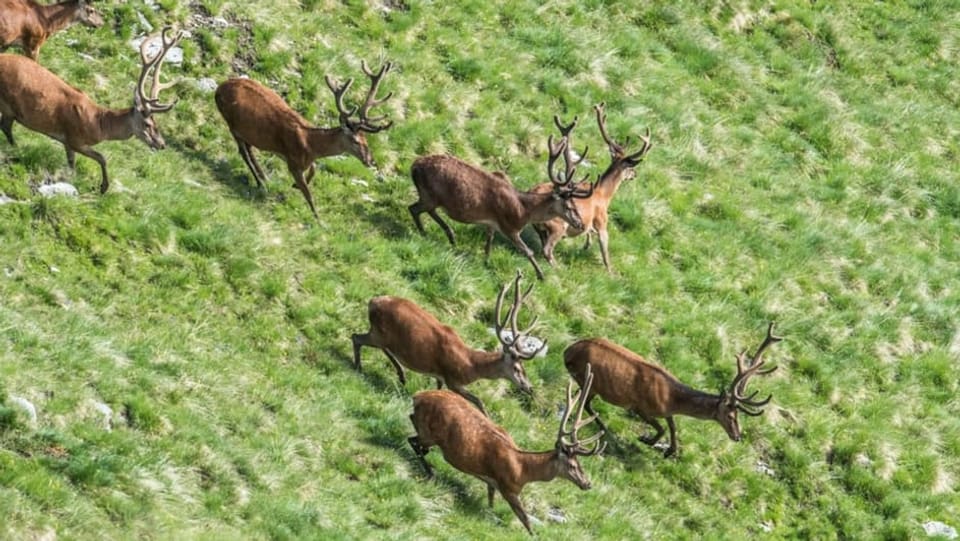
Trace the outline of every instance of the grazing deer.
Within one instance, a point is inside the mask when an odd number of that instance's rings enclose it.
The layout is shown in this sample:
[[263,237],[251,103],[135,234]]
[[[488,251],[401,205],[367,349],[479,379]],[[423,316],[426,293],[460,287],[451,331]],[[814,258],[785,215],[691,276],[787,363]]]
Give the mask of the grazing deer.
[[261,190],[265,188],[266,177],[253,152],[254,148],[283,156],[295,181],[294,187],[301,191],[315,217],[319,219],[309,187],[315,172],[315,159],[342,154],[353,155],[368,167],[375,165],[366,140],[365,133],[377,133],[390,127],[392,122],[381,123],[385,117],[368,117],[370,109],[385,102],[392,96],[392,92],[379,99],[375,98],[379,85],[393,65],[388,61],[375,73],[369,70],[366,63],[361,62],[362,71],[371,79],[371,85],[363,105],[348,110],[343,104],[343,96],[353,83],[352,77],[340,85],[328,75],[324,79],[334,95],[341,125],[334,128],[321,128],[313,126],[299,114],[288,106],[278,94],[258,83],[246,78],[232,78],[219,85],[215,94],[216,104],[237,143],[239,151]]
[[[176,103],[161,104],[158,99],[159,92],[176,83],[160,83],[160,70],[165,56],[182,37],[182,31],[171,37],[167,37],[172,28],[166,27],[159,36],[162,44],[162,50],[151,59],[147,57],[148,46],[157,36],[143,40],[140,50],[142,68],[134,93],[134,107],[127,109],[107,109],[96,104],[80,91],[69,85],[31,59],[16,55],[0,54],[0,128],[11,145],[15,144],[12,131],[13,123],[17,122],[32,130],[46,135],[64,144],[69,166],[75,169],[75,154],[79,153],[98,162],[102,173],[100,192],[105,194],[109,185],[105,157],[92,147],[105,140],[123,140],[135,135],[153,149],[163,149],[165,144],[152,115],[170,110]],[[151,92],[146,95],[144,87],[151,70],[153,74]]]
[[[520,285],[521,275],[519,270],[513,284],[514,290],[513,303],[505,318],[501,319],[501,309],[509,284],[505,284],[497,297],[495,313],[495,329],[503,350],[490,352],[469,348],[452,328],[442,324],[432,315],[409,300],[390,296],[374,297],[369,303],[370,332],[352,335],[355,367],[360,371],[361,365],[360,350],[363,345],[382,349],[394,366],[402,385],[406,383],[404,368],[435,377],[440,389],[445,383],[448,388],[469,400],[485,413],[481,400],[466,390],[465,386],[479,379],[508,379],[528,394],[533,389],[525,373],[523,362],[532,358],[546,347],[546,341],[534,352],[524,352],[520,346],[537,321],[536,316],[528,328],[522,332],[518,330],[517,317],[520,307],[533,289],[532,285],[521,295]],[[511,333],[509,337],[503,333],[508,322]]]
[[[575,162],[571,159],[569,135],[577,123],[576,117],[570,126],[562,126],[557,116],[553,118],[562,135],[556,146],[551,135],[548,142],[548,174],[553,188],[545,192],[534,190],[523,192],[516,189],[503,172],[491,173],[448,155],[432,155],[418,158],[412,165],[411,174],[420,199],[408,207],[419,233],[426,235],[419,215],[427,212],[443,229],[451,244],[455,245],[454,233],[435,210],[439,207],[444,209],[450,218],[463,223],[475,223],[487,226],[488,232],[484,256],[489,257],[495,230],[507,236],[532,264],[539,279],[545,278],[533,255],[519,234],[528,223],[560,218],[575,227],[582,227],[582,220],[574,200],[590,197],[593,187],[579,188],[573,180],[577,165],[584,159]],[[566,174],[562,177],[554,171],[555,162],[562,153],[566,160]]]
[[[555,264],[553,252],[555,246],[563,237],[574,237],[586,233],[586,242],[583,249],[588,249],[592,238],[591,233],[597,233],[602,259],[607,271],[611,270],[608,249],[608,208],[621,182],[635,176],[634,168],[639,164],[651,147],[649,128],[645,136],[639,137],[644,144],[638,151],[628,154],[627,150],[610,138],[606,129],[606,116],[604,112],[604,102],[594,106],[601,135],[608,146],[611,157],[611,163],[604,173],[600,176],[592,196],[575,202],[579,213],[583,220],[583,227],[575,227],[563,220],[556,218],[544,223],[534,225],[541,239],[543,255],[551,265]],[[550,184],[540,184],[535,189],[545,193],[551,190]],[[629,145],[629,138],[625,144]]]
[[684,415],[718,422],[726,431],[731,440],[740,442],[741,434],[738,418],[738,411],[755,417],[763,413],[761,407],[770,402],[772,395],[763,400],[753,400],[758,391],[744,397],[747,383],[752,376],[768,374],[774,371],[777,367],[760,370],[764,363],[761,355],[771,345],[783,339],[772,335],[774,323],[770,323],[765,339],[746,366],[746,351],[736,356],[738,372],[729,388],[718,395],[695,390],[682,383],[665,369],[647,362],[640,356],[605,339],[587,339],[578,341],[564,351],[564,361],[568,372],[583,386],[586,381],[586,374],[592,369],[594,380],[592,391],[587,395],[585,407],[589,413],[594,414],[590,403],[597,394],[608,402],[631,411],[656,430],[656,434],[639,438],[642,442],[652,446],[658,442],[664,433],[664,428],[656,419],[665,417],[670,431],[670,444],[664,455],[668,457],[677,451],[676,432],[673,415]]
[[[596,419],[595,415],[582,421],[585,399],[589,392],[592,379],[588,368],[583,385],[575,397],[571,396],[573,382],[568,382],[566,403],[554,449],[541,452],[532,452],[520,450],[506,431],[478,412],[457,394],[446,391],[422,391],[413,396],[414,412],[410,417],[417,433],[407,439],[430,478],[434,471],[424,458],[433,445],[440,447],[445,460],[456,469],[478,478],[488,485],[488,505],[493,506],[494,492],[498,491],[511,507],[528,532],[532,534],[528,518],[519,499],[520,493],[525,485],[534,481],[550,481],[559,476],[572,482],[584,491],[592,487],[577,458],[601,453],[605,445],[600,442],[602,431],[580,441],[578,431]],[[575,408],[577,413],[572,428],[566,428],[571,414]]]
[[11,46],[20,46],[28,57],[35,61],[38,59],[40,46],[53,34],[75,23],[80,23],[93,28],[100,28],[104,23],[102,16],[85,0],[67,0],[56,4],[42,5],[32,0],[0,0],[0,52]]

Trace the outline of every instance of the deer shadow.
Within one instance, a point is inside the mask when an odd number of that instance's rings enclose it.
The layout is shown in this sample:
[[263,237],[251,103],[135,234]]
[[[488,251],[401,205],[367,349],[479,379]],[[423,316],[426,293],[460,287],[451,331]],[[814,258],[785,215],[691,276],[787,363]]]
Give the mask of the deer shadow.
[[208,153],[193,148],[178,141],[169,141],[168,146],[191,161],[201,164],[212,173],[213,178],[230,189],[239,199],[265,201],[269,193],[264,189],[260,189],[248,169],[244,169],[243,173],[239,173],[227,158],[221,159],[213,157]]
[[411,229],[416,232],[411,221],[409,228],[397,216],[397,210],[393,205],[379,204],[372,205],[356,202],[351,205],[350,210],[354,216],[361,216],[376,229],[379,230],[384,237],[390,239],[399,239],[407,237],[411,233]]

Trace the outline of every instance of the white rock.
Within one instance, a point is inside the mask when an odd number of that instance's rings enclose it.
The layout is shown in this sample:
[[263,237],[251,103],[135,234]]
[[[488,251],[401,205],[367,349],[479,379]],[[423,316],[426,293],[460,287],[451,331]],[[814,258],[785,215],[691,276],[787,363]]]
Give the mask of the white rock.
[[[179,47],[172,47],[168,52],[165,58],[165,64],[169,64],[178,65],[183,63],[183,50]],[[160,52],[162,48],[160,39],[154,39],[147,45],[147,57],[152,59]],[[139,51],[141,45],[146,38],[140,36],[129,43],[133,48]]]
[[[522,353],[527,354],[531,354],[543,345],[543,340],[537,337],[528,335],[520,338],[519,348]],[[509,329],[504,329],[501,334],[501,338],[506,341],[511,341],[513,338],[513,332]],[[544,357],[547,355],[548,347],[544,347],[535,357]],[[489,328],[490,332],[495,335],[497,331],[493,328]]]
[[62,182],[58,182],[39,186],[37,190],[42,196],[47,197],[61,196],[77,197],[79,193],[76,187],[68,183]]
[[772,477],[776,475],[774,470],[766,463],[760,460],[758,460],[756,464],[756,472],[763,473]]
[[22,397],[10,395],[9,399],[12,404],[17,406],[25,412],[31,426],[35,426],[37,422],[37,414],[36,407],[28,400]]
[[376,199],[369,195],[364,193],[360,195],[361,200],[368,202],[376,202]]
[[112,421],[113,411],[107,404],[97,401],[92,402],[93,407],[102,417],[102,423],[105,430],[111,431],[112,427]]
[[956,529],[944,523],[937,521],[930,521],[923,524],[923,527],[928,536],[941,536],[950,539],[956,539],[958,536]]
[[0,193],[0,205],[2,205],[19,202],[18,201],[9,197],[4,194]]
[[140,24],[146,32],[152,32],[154,28],[149,22],[143,15],[143,14],[138,11],[136,11],[137,17]]
[[351,179],[351,184],[366,187],[370,185],[365,181],[361,179],[356,178]]
[[561,523],[566,523],[567,519],[564,512],[560,509],[555,507],[551,507],[547,513],[547,519],[554,522]]
[[211,78],[206,77],[196,80],[196,87],[203,92],[207,93],[214,92],[218,86],[217,81]]

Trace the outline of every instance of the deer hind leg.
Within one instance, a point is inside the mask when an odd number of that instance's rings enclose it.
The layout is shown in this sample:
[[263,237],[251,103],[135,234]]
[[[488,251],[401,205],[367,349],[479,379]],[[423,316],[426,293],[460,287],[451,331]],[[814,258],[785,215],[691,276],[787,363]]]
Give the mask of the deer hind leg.
[[562,237],[562,235],[551,231],[543,245],[543,255],[552,267],[556,264],[553,253],[556,245]]
[[530,526],[528,517],[524,510],[517,494],[506,494],[501,492],[504,498],[509,504],[511,508],[522,523],[528,532],[528,533],[532,535],[532,531]]
[[70,169],[75,171],[76,165],[75,160],[76,156],[75,152],[71,149],[69,147],[65,147],[66,149],[67,162]]
[[383,349],[384,352],[393,365],[398,375],[401,386],[406,384],[405,372],[403,367],[393,353],[387,349]]
[[101,168],[102,180],[100,187],[100,193],[103,194],[108,190],[109,183],[106,165],[106,161],[102,154],[99,153],[91,148],[68,149],[68,152],[72,150],[90,158],[98,162]]
[[445,233],[451,245],[455,247],[455,237],[454,233],[447,223],[443,221],[435,209],[433,209],[426,211],[436,223],[438,223]]
[[0,128],[3,132],[11,146],[15,146],[15,141],[13,136],[12,127],[14,123],[14,119],[12,115],[0,115]]
[[[425,460],[425,456],[429,450],[429,447],[424,446],[420,440],[419,435],[415,435],[408,438],[408,441],[417,457],[423,466],[428,478],[432,478],[434,475],[433,470],[429,463]],[[415,416],[410,415],[411,422]]]
[[492,509],[493,505],[495,492],[495,487],[491,482],[487,482],[488,490],[488,504]]
[[265,176],[253,153],[252,147],[235,135],[234,136],[235,140],[242,158],[253,176],[257,184],[260,189],[265,189]]
[[594,410],[591,404],[592,400],[597,395],[590,395],[587,399],[584,406],[589,415],[596,417],[595,421],[602,431],[607,432],[607,428],[600,418],[599,414]]
[[510,239],[514,244],[527,258],[533,266],[537,275],[538,279],[543,280],[544,276],[542,271],[535,259],[533,251],[525,244],[520,236],[520,232],[518,231],[509,235]]
[[490,253],[495,232],[494,228],[488,226],[487,231],[487,235],[484,253],[485,254],[485,258],[489,258]]

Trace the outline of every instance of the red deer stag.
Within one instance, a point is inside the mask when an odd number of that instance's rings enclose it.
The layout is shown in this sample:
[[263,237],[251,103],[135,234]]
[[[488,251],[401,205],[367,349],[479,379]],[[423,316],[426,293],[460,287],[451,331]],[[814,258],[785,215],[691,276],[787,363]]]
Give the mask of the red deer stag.
[[[609,272],[611,268],[608,250],[608,208],[621,182],[635,176],[634,168],[640,163],[651,147],[649,128],[645,136],[639,137],[644,144],[638,151],[628,154],[627,150],[609,137],[605,123],[604,102],[594,106],[601,135],[608,146],[612,162],[596,183],[595,191],[591,197],[575,201],[578,211],[583,220],[584,227],[577,228],[560,219],[555,218],[542,224],[534,224],[541,239],[543,254],[551,265],[555,264],[553,252],[555,246],[563,237],[574,237],[586,233],[585,249],[589,248],[593,232],[597,234],[603,262]],[[548,184],[540,184],[536,189],[542,192],[548,192],[552,187]]]
[[[360,351],[362,346],[381,348],[394,366],[402,384],[406,383],[404,367],[436,378],[439,388],[446,384],[448,388],[474,403],[481,411],[486,412],[480,399],[466,390],[465,386],[479,379],[508,379],[526,392],[532,392],[532,387],[525,373],[523,362],[532,358],[546,347],[546,341],[535,352],[521,350],[522,341],[536,323],[537,317],[525,331],[518,331],[517,316],[520,308],[533,288],[532,284],[521,296],[520,283],[522,273],[518,272],[513,284],[514,290],[513,303],[505,318],[501,319],[501,309],[509,284],[505,284],[497,297],[495,313],[497,335],[502,345],[502,351],[489,352],[469,348],[452,328],[442,324],[432,315],[409,300],[388,296],[374,297],[369,303],[370,332],[352,335],[355,367],[360,371],[361,365]],[[511,333],[509,337],[505,336],[504,330],[508,322]]]
[[239,151],[260,189],[264,189],[267,179],[253,152],[254,148],[283,156],[295,181],[294,187],[301,191],[315,217],[319,219],[309,187],[315,172],[315,159],[342,154],[353,155],[368,167],[375,165],[366,140],[365,133],[377,133],[390,127],[392,122],[381,123],[385,117],[368,117],[370,109],[385,102],[392,96],[392,92],[379,99],[375,98],[379,85],[393,65],[388,61],[375,73],[369,70],[366,63],[361,62],[362,71],[371,79],[371,85],[363,105],[348,110],[343,104],[343,96],[353,83],[352,77],[341,86],[327,74],[325,81],[334,95],[341,125],[334,128],[316,128],[285,103],[277,93],[252,80],[244,78],[232,78],[219,85],[215,94],[216,104],[237,143]]
[[[507,236],[532,264],[539,279],[545,278],[531,251],[519,235],[528,223],[543,222],[558,217],[576,227],[582,227],[582,220],[573,199],[590,197],[593,188],[580,189],[573,180],[576,168],[583,158],[578,161],[570,160],[571,153],[564,150],[570,147],[569,135],[577,123],[576,117],[570,126],[562,126],[557,116],[553,118],[562,135],[556,146],[551,135],[549,139],[548,175],[552,183],[552,189],[544,193],[536,190],[523,192],[514,187],[503,172],[491,173],[448,155],[432,155],[418,158],[412,165],[411,174],[420,199],[408,207],[419,233],[426,235],[419,215],[427,212],[443,229],[451,244],[455,245],[455,234],[435,210],[442,207],[451,218],[462,223],[484,224],[488,230],[484,256],[489,256],[495,230]],[[555,162],[562,153],[567,160],[565,175],[554,171]]]
[[[64,144],[69,166],[75,169],[75,154],[79,153],[98,162],[102,173],[100,192],[105,194],[109,185],[105,157],[92,147],[105,140],[123,140],[135,135],[153,149],[163,149],[165,144],[152,115],[170,110],[175,103],[161,104],[158,99],[159,92],[175,83],[160,83],[161,66],[167,53],[182,38],[182,31],[171,37],[167,37],[172,28],[166,27],[160,35],[162,50],[151,59],[147,58],[148,45],[158,37],[144,39],[140,49],[142,68],[134,93],[134,106],[128,109],[106,109],[96,104],[83,93],[69,85],[34,61],[19,55],[0,54],[0,127],[11,145],[15,144],[12,131],[13,123],[17,122],[32,130],[46,135]],[[152,69],[153,73],[151,92],[148,97],[143,87]]]
[[40,46],[53,34],[76,22],[94,28],[100,28],[104,23],[102,16],[85,0],[71,0],[49,5],[42,5],[32,0],[0,0],[0,52],[11,46],[20,46],[28,57],[36,61],[38,58]]
[[[603,435],[601,431],[583,440],[579,440],[578,431],[596,419],[595,415],[582,421],[584,401],[590,389],[591,377],[588,370],[583,386],[575,397],[571,396],[573,382],[568,382],[566,404],[554,450],[539,452],[530,452],[519,449],[507,432],[481,414],[460,396],[448,391],[423,391],[414,395],[414,413],[410,416],[417,434],[407,439],[429,476],[433,477],[433,470],[424,457],[433,445],[440,447],[445,460],[456,469],[476,477],[486,483],[488,488],[488,503],[492,508],[495,491],[499,491],[527,530],[532,535],[528,517],[519,499],[520,493],[525,485],[534,481],[550,481],[559,476],[572,482],[584,491],[592,487],[578,460],[578,456],[589,456],[602,452],[604,445],[600,441]],[[567,425],[574,408],[577,412],[572,428],[568,429]]]
[[589,402],[598,395],[608,402],[633,412],[656,430],[656,434],[639,438],[642,442],[652,446],[658,442],[664,433],[664,428],[656,419],[665,417],[670,431],[670,444],[664,455],[669,457],[677,451],[677,440],[673,415],[684,415],[718,422],[726,431],[731,440],[740,442],[741,434],[738,419],[738,410],[752,416],[762,415],[762,407],[771,400],[772,395],[763,400],[754,400],[757,392],[744,396],[747,384],[751,376],[769,374],[778,367],[760,370],[764,363],[762,355],[766,348],[783,339],[772,334],[774,324],[770,323],[765,339],[746,366],[746,351],[736,356],[738,372],[729,388],[718,395],[698,391],[682,383],[665,369],[647,362],[640,356],[605,339],[600,338],[580,340],[564,350],[564,361],[568,371],[574,379],[584,386],[587,372],[592,369],[594,380],[592,391],[587,395],[585,407],[589,413],[595,414]]

